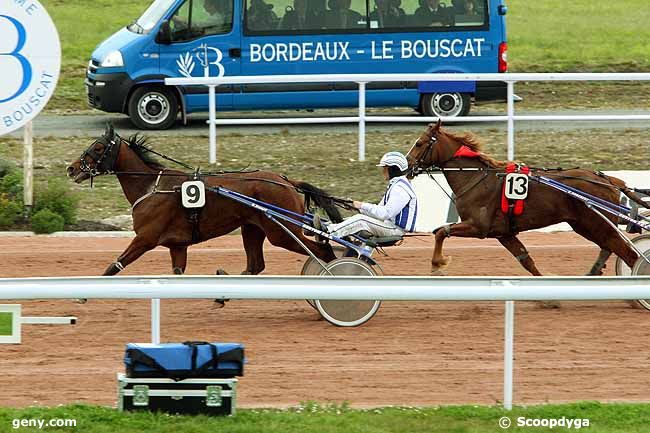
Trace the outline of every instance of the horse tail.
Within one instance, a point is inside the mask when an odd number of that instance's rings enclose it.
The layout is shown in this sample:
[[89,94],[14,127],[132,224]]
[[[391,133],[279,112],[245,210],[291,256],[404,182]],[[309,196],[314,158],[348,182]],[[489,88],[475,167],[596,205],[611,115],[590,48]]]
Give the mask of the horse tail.
[[630,188],[626,185],[624,181],[618,178],[610,176],[606,176],[609,181],[614,185],[621,189],[619,190],[630,199],[638,204],[643,208],[648,207],[648,202],[644,201],[641,195],[634,191],[634,189]]
[[306,182],[299,181],[295,181],[287,179],[297,190],[303,193],[308,200],[313,200],[314,203],[325,211],[330,220],[335,223],[341,222],[343,218],[339,211],[339,210],[334,201],[325,191],[314,186]]

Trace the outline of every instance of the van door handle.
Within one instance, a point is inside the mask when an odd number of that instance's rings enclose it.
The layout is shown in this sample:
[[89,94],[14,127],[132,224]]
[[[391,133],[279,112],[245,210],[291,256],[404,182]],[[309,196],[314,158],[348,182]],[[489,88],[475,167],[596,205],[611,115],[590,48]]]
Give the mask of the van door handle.
[[231,48],[230,47],[229,52],[230,57],[237,58],[241,57],[241,49],[239,48]]

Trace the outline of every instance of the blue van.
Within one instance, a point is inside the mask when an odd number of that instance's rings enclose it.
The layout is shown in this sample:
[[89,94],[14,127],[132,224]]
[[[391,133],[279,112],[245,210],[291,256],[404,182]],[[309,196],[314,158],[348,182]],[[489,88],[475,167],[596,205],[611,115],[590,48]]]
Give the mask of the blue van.
[[[142,16],[101,43],[92,54],[85,82],[90,105],[103,111],[126,113],[140,129],[165,129],[174,125],[178,116],[208,110],[207,86],[176,87],[163,85],[165,77],[218,76],[353,73],[414,73],[437,72],[480,73],[506,72],[507,54],[505,23],[506,7],[501,0],[155,0]],[[469,112],[471,101],[506,100],[506,84],[499,82],[405,82],[368,83],[366,101],[368,107],[409,106],[428,116],[464,116]],[[258,84],[218,86],[217,110],[305,109],[355,107],[358,103],[357,85],[353,83],[320,83],[316,84]]]

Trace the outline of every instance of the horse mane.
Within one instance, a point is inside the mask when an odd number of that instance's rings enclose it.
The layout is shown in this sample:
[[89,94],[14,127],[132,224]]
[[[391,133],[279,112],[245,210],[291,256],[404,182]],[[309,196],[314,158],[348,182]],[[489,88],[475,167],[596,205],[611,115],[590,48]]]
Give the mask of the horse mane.
[[143,136],[138,133],[136,133],[125,140],[130,149],[132,149],[141,160],[149,167],[156,170],[164,170],[166,167],[155,158],[149,151],[147,145],[149,138]]
[[470,133],[467,133],[461,136],[452,134],[444,132],[449,136],[460,143],[462,145],[466,146],[473,151],[479,153],[478,159],[487,165],[492,168],[503,168],[507,166],[507,162],[496,159],[486,154],[482,150],[482,145],[475,136]]

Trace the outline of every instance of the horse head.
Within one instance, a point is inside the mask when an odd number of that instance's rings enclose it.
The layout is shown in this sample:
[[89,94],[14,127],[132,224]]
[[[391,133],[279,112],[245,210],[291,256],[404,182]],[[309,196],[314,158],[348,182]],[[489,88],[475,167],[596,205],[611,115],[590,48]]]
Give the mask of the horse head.
[[70,164],[67,168],[67,175],[72,178],[76,183],[80,183],[87,179],[114,171],[114,167],[118,156],[121,143],[121,138],[115,132],[111,124],[107,124],[104,134],[98,138],[81,154],[79,158]]
[[437,123],[428,125],[423,133],[417,139],[407,154],[406,157],[409,163],[409,169],[412,173],[429,168],[433,166],[442,166],[447,162],[452,159],[454,154],[462,144],[455,137],[444,132],[441,127],[442,123],[439,119]]

